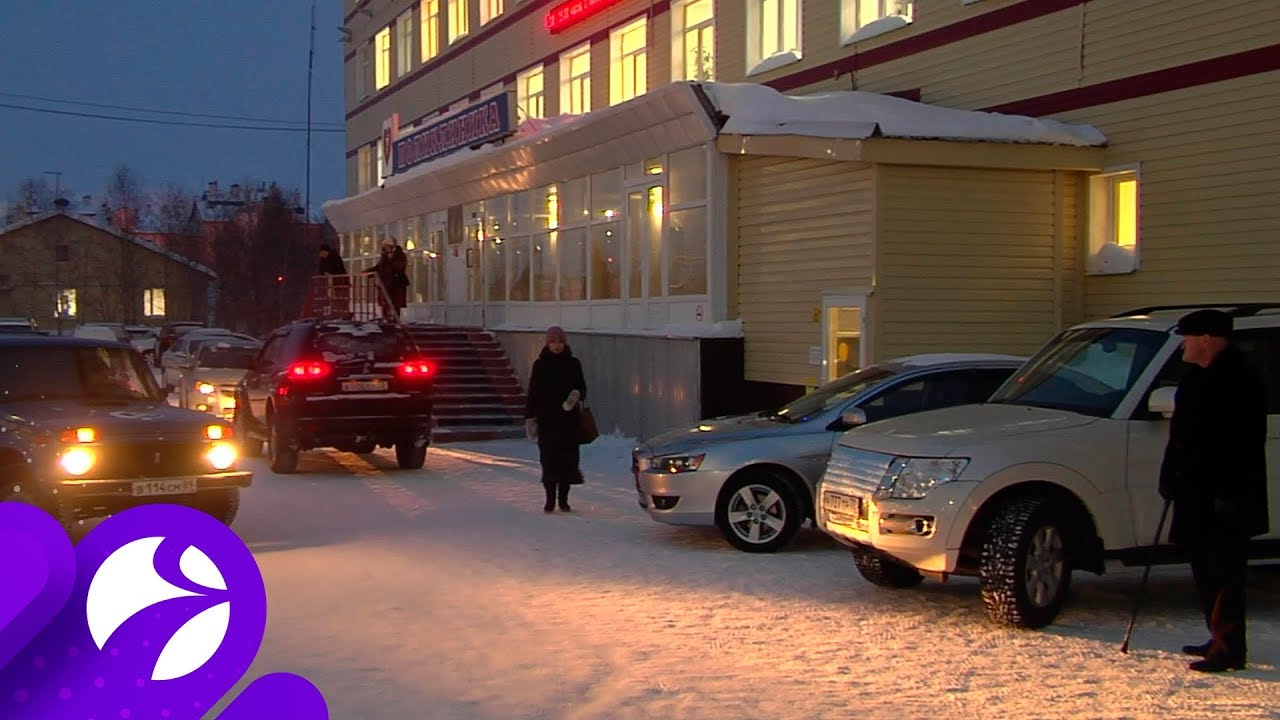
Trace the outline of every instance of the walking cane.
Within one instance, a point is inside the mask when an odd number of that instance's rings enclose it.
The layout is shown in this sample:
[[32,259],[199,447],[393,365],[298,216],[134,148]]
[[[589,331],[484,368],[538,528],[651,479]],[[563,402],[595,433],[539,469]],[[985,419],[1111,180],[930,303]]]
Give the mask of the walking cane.
[[1160,518],[1136,596],[1130,620],[1120,649],[1121,653],[1127,654],[1130,640],[1143,598],[1151,569],[1154,562],[1156,550],[1160,540],[1165,522],[1171,505],[1171,500],[1165,500]]

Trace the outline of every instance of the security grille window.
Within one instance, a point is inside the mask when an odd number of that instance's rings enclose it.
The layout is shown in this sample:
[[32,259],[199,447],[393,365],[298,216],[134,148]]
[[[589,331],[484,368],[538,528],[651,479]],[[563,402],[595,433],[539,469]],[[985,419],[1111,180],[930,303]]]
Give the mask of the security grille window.
[[447,16],[447,43],[452,44],[462,37],[468,34],[469,30],[468,4],[467,0],[447,0],[446,10]]
[[876,21],[891,17],[898,17],[910,22],[913,16],[913,0],[843,0],[841,4],[841,40],[846,43],[855,39],[854,34]]
[[610,33],[610,104],[615,105],[643,94],[647,91],[647,23],[645,18],[641,18]]
[[148,288],[143,291],[143,309],[145,317],[163,317],[166,315],[165,292],[165,288]]
[[1089,255],[1088,270],[1090,274],[1114,274],[1134,272],[1138,269],[1140,248],[1140,179],[1138,168],[1121,168],[1094,176],[1089,181]]
[[391,28],[384,28],[375,35],[375,88],[380,91],[391,83],[391,65],[392,61],[391,48]]
[[77,291],[74,289],[61,289],[56,297],[55,310],[56,316],[62,318],[73,318],[78,315],[77,300]]
[[542,64],[521,73],[517,76],[517,101],[521,119],[536,118],[545,118],[544,74]]
[[[800,0],[750,0],[748,7],[748,73],[765,71],[778,63],[799,60],[801,52]],[[771,61],[767,66],[765,60]]]
[[504,0],[480,0],[479,10],[480,12],[480,24],[483,26],[496,18],[504,12]]
[[372,75],[371,67],[372,47],[367,41],[358,49],[355,70],[355,84],[357,99],[364,99],[370,95],[370,82]]
[[690,0],[675,4],[672,12],[674,45],[672,57],[673,80],[710,81],[715,79],[715,29],[713,0]]
[[397,46],[397,53],[396,74],[397,78],[406,74],[413,68],[414,48],[414,39],[413,35],[414,25],[413,11],[410,10],[401,14],[396,20],[397,32],[396,42]]
[[421,0],[419,8],[420,24],[420,56],[423,63],[436,57],[440,51],[440,7],[439,0]]
[[576,115],[588,113],[591,109],[591,61],[589,43],[562,54],[560,64],[561,88],[560,109],[562,114]]

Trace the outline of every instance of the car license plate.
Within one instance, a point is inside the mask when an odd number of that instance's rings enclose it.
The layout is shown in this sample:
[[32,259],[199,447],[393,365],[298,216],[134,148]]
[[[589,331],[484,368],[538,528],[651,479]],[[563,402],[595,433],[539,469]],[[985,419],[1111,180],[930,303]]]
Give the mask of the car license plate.
[[347,392],[376,391],[385,391],[388,386],[386,380],[370,380],[368,381],[344,381],[342,384],[342,391]]
[[198,488],[197,480],[193,478],[136,481],[132,482],[132,496],[137,497],[189,494],[197,492]]
[[826,491],[823,495],[823,508],[833,514],[844,515],[856,518],[860,516],[861,506],[861,499],[857,497],[834,492]]

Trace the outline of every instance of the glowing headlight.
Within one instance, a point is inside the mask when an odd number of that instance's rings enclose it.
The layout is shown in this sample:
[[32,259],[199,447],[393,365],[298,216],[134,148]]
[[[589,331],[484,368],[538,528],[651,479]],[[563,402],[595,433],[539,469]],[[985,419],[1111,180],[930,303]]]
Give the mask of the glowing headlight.
[[210,449],[206,454],[206,458],[212,467],[218,470],[225,470],[234,465],[237,459],[238,455],[236,448],[231,443],[217,442]]
[[96,458],[92,450],[87,448],[73,447],[64,452],[59,461],[62,467],[71,476],[81,476],[87,473],[95,464]]
[[656,458],[651,461],[651,466],[659,472],[672,474],[696,471],[703,461],[705,454],[698,455],[674,456]]
[[923,499],[934,487],[957,480],[969,462],[968,458],[896,458],[891,465],[886,476],[887,492],[882,490],[880,494],[899,499]]
[[195,385],[197,392],[203,395],[211,395],[218,389],[212,384],[205,382],[199,382]]

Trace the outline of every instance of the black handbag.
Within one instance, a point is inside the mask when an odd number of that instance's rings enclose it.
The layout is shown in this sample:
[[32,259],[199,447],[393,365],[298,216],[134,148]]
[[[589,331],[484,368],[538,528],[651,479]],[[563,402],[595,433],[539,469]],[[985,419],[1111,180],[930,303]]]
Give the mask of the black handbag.
[[599,435],[598,428],[593,413],[585,400],[581,404],[578,415],[579,445],[591,444]]

